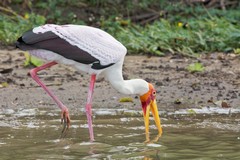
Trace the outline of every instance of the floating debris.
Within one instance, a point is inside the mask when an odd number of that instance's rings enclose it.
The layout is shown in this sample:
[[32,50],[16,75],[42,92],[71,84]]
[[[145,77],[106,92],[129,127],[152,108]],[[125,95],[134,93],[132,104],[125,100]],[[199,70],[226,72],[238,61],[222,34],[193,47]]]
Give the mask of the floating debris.
[[176,111],[172,113],[169,113],[169,115],[174,114],[172,115],[177,114],[189,114],[189,110],[191,110],[195,112],[197,113],[195,114],[229,114],[230,109],[231,111],[231,113],[240,113],[240,109],[236,108],[224,108],[220,107],[222,108],[218,107],[204,107],[200,108],[196,108],[186,109],[181,109]]
[[155,148],[160,147],[163,145],[151,143],[146,145],[149,147],[157,147]]
[[196,113],[197,112],[192,109],[188,109],[187,112],[190,114],[195,115]]

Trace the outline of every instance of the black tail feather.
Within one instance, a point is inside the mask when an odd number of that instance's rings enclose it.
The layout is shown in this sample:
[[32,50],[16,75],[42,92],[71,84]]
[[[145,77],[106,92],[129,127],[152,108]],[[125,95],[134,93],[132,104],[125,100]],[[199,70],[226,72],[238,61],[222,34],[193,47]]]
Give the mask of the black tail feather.
[[28,50],[30,50],[37,49],[27,44],[23,41],[22,37],[23,36],[19,37],[17,41],[15,43],[16,48],[18,48],[25,51]]

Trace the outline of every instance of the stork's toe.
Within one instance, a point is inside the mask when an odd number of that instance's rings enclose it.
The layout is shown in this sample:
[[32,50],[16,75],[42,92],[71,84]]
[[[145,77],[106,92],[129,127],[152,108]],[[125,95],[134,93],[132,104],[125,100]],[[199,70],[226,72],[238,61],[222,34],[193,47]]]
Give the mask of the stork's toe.
[[70,118],[68,110],[64,110],[63,112],[62,110],[61,117],[61,124],[63,124],[63,128],[61,134],[61,138],[64,138],[65,137],[70,126]]

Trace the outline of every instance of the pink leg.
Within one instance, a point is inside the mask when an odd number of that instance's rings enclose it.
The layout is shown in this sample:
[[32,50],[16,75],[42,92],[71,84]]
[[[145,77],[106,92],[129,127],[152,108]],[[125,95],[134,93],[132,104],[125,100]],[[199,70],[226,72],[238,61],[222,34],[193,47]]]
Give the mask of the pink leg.
[[88,121],[89,130],[90,140],[91,142],[94,141],[94,137],[92,123],[92,109],[91,111],[92,105],[92,98],[94,89],[94,85],[96,80],[96,76],[94,73],[92,76],[91,74],[91,79],[89,88],[88,92],[87,103],[85,108],[86,112],[86,114]]
[[37,67],[31,70],[30,73],[31,77],[40,85],[57,104],[58,106],[62,111],[61,120],[64,121],[64,125],[65,125],[63,129],[63,132],[67,131],[65,129],[67,125],[67,130],[69,127],[70,123],[70,119],[68,109],[67,107],[63,105],[63,103],[51,92],[53,91],[50,91],[42,81],[41,82],[38,76],[37,77],[37,72],[38,72],[45,69],[50,67],[56,64],[57,64],[57,63],[53,61],[53,62],[48,63],[43,65],[39,67]]

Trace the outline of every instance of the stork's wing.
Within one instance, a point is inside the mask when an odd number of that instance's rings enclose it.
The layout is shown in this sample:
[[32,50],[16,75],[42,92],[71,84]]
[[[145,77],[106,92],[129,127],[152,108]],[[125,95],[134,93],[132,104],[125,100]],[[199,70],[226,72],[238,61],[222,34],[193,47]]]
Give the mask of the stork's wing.
[[50,31],[42,33],[37,34],[32,31],[27,31],[29,32],[24,33],[22,37],[19,38],[16,44],[17,47],[23,50],[27,50],[42,49],[51,51],[60,55],[68,59],[76,61],[80,63],[87,64],[95,63],[99,62],[99,60],[95,58],[88,53],[75,46],[72,45],[65,40],[62,39],[52,32]]
[[88,26],[76,25],[63,25],[45,24],[47,25],[40,26],[33,29],[33,32],[37,34],[44,33],[50,31],[59,37],[72,45],[77,47],[82,50],[88,53],[93,57],[99,60],[102,65],[107,65],[109,64],[118,62],[120,60],[126,55],[127,51],[126,47],[122,45],[122,44],[109,34],[106,32],[100,29]]
[[17,47],[24,50],[38,49],[42,49],[49,50],[63,56],[63,57],[82,63],[87,64],[94,63],[97,69],[102,66],[108,66],[118,62],[123,59],[127,52],[127,50],[122,44],[109,34],[97,28],[87,26],[75,25],[61,25],[47,24],[35,28],[31,31],[27,32],[18,40]]
[[43,34],[35,34],[31,31],[33,30],[29,31],[28,31],[23,34],[22,39],[26,44],[34,44],[39,42],[48,40],[52,39],[56,39],[59,38],[59,37],[50,31],[46,32]]

